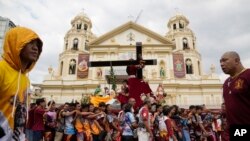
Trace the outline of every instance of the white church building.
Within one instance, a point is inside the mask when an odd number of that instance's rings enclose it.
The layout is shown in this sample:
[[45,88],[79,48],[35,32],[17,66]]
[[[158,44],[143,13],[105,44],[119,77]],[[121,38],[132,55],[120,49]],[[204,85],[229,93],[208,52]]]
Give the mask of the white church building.
[[[88,67],[89,61],[127,60],[135,57],[135,46],[136,42],[142,42],[142,53],[143,59],[157,59],[157,65],[149,65],[144,68],[143,73],[144,78],[149,84],[153,92],[155,92],[159,84],[162,84],[167,95],[165,99],[167,104],[171,105],[175,104],[186,108],[190,105],[204,104],[209,108],[219,108],[222,102],[222,83],[215,71],[215,67],[211,63],[210,72],[204,73],[202,67],[202,57],[198,50],[196,36],[189,27],[189,21],[184,15],[178,14],[170,18],[167,25],[168,30],[165,35],[161,35],[139,24],[129,21],[121,25],[98,37],[92,33],[92,23],[90,18],[85,13],[81,13],[72,19],[71,24],[71,29],[69,29],[64,38],[64,44],[63,51],[59,54],[58,67],[56,68],[49,67],[48,71],[48,75],[46,75],[42,84],[35,84],[36,92],[49,99],[52,97],[58,103],[70,102],[73,99],[81,99],[83,95],[92,93],[99,84],[103,90],[106,87],[111,88],[110,84],[108,84],[107,79],[110,74],[110,67]],[[125,65],[120,67],[114,67],[115,73],[119,81],[127,78],[126,69]],[[120,84],[118,84],[118,89],[120,88]]]

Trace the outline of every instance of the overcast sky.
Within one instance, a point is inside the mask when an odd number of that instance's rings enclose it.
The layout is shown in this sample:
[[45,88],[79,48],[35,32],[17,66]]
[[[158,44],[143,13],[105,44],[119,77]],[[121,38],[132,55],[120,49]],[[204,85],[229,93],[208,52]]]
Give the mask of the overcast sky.
[[48,68],[50,65],[56,69],[58,66],[58,57],[63,49],[63,39],[66,33],[71,27],[70,23],[73,18],[84,9],[84,11],[92,21],[93,26],[92,31],[99,36],[129,21],[131,15],[135,19],[141,10],[143,11],[137,23],[164,36],[168,30],[167,25],[168,20],[176,14],[176,9],[188,18],[190,22],[189,26],[194,32],[197,38],[197,47],[202,56],[202,63],[204,72],[208,74],[211,63],[215,65],[217,73],[223,81],[227,76],[223,75],[219,65],[219,60],[222,54],[226,51],[234,50],[238,52],[245,67],[250,67],[250,19],[249,17],[250,13],[250,0],[0,0],[0,16],[9,18],[17,25],[29,27],[38,33],[44,43],[43,51],[39,61],[34,69],[30,74],[31,83],[42,83],[44,77],[48,72]]

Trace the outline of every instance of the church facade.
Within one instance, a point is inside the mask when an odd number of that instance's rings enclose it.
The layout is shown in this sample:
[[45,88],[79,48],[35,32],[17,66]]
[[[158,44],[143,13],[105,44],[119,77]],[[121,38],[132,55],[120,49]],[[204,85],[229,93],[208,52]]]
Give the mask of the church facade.
[[[157,59],[157,65],[147,65],[143,70],[144,81],[148,82],[153,92],[157,92],[157,88],[161,83],[167,95],[165,98],[166,104],[170,105],[175,104],[187,108],[189,105],[204,104],[209,108],[219,108],[222,102],[221,90],[222,84],[219,78],[215,73],[215,68],[212,64],[208,74],[204,74],[202,67],[202,60],[201,55],[197,50],[195,33],[188,27],[189,21],[184,15],[178,14],[169,19],[167,26],[169,31],[165,35],[161,35],[136,23],[130,21],[121,25],[107,33],[99,37],[95,36],[92,32],[92,23],[89,17],[83,13],[79,13],[71,22],[71,29],[65,34],[63,51],[59,55],[58,69],[51,68],[50,66],[48,70],[49,74],[45,76],[43,83],[34,85],[42,96],[48,99],[52,98],[59,103],[69,102],[73,99],[80,100],[84,95],[93,93],[99,84],[104,91],[104,87],[111,89],[111,85],[107,81],[110,75],[110,67],[89,67],[89,61],[110,61],[135,59],[136,51],[136,42],[142,42],[142,55],[143,59]],[[127,78],[126,70],[126,66],[114,67],[114,72],[118,81],[122,80]],[[120,85],[117,83],[119,92]]]

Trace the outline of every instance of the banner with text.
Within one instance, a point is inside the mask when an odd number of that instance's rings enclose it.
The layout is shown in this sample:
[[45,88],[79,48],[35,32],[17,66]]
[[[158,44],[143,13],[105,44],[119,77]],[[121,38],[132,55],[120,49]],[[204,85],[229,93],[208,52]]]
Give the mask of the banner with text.
[[180,78],[186,77],[185,76],[184,58],[183,54],[173,54],[173,59],[174,73],[175,77]]
[[88,77],[88,73],[89,67],[88,65],[89,61],[89,55],[87,54],[79,54],[78,58],[78,62],[77,77],[80,78],[84,78]]

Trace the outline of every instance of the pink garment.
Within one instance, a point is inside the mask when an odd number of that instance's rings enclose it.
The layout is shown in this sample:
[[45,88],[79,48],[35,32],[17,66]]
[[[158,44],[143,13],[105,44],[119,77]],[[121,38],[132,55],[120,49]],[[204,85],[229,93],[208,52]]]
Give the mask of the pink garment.
[[56,119],[56,112],[54,111],[50,111],[46,113],[48,114],[47,115],[51,117],[54,122]]

